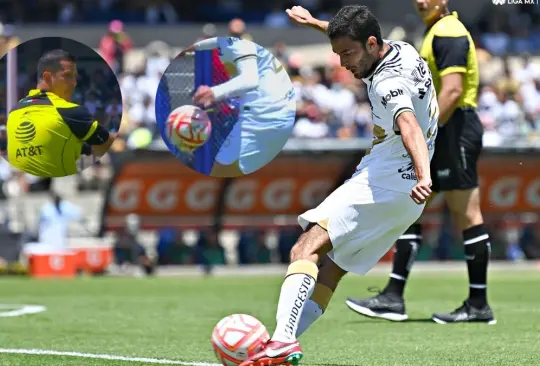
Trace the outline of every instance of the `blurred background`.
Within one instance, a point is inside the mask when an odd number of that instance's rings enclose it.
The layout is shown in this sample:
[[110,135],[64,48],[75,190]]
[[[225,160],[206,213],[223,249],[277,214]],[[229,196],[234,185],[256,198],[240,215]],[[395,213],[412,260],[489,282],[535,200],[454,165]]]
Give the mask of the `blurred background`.
[[[327,19],[350,0],[309,0],[261,2],[242,0],[202,0],[190,2],[159,0],[89,0],[85,1],[45,0],[1,0],[0,5],[0,56],[21,42],[41,36],[68,37],[86,44],[101,54],[118,78],[123,98],[122,138],[116,141],[103,166],[89,168],[77,176],[47,181],[16,172],[2,159],[0,169],[2,220],[0,251],[4,264],[17,262],[25,243],[40,242],[40,232],[54,227],[72,248],[108,248],[114,265],[108,269],[114,273],[126,270],[126,262],[151,274],[155,264],[164,270],[181,265],[201,265],[207,269],[214,265],[287,263],[289,250],[300,233],[295,220],[298,213],[315,205],[353,170],[371,141],[371,112],[364,85],[341,67],[323,34],[290,24],[284,9],[301,4],[319,18]],[[286,66],[297,90],[298,112],[294,134],[279,158],[258,174],[235,181],[219,181],[191,172],[171,156],[157,133],[155,99],[161,75],[181,49],[204,37],[231,35],[248,38],[273,51]],[[494,259],[513,261],[540,259],[540,182],[538,175],[540,140],[540,7],[533,5],[494,5],[489,1],[452,0],[451,5],[472,32],[482,73],[478,108],[485,130],[485,152],[480,165],[484,212],[491,235]],[[460,260],[462,256],[461,240],[440,200],[424,214],[426,240],[418,260]],[[381,21],[384,37],[420,45],[424,27],[408,0],[363,0]],[[202,82],[197,73],[204,72],[206,81],[221,82],[227,78],[215,55],[209,54],[180,71],[179,89],[189,90]],[[43,215],[49,205],[60,200],[70,207],[69,213],[52,219]],[[6,122],[5,84],[0,89],[0,125]]]

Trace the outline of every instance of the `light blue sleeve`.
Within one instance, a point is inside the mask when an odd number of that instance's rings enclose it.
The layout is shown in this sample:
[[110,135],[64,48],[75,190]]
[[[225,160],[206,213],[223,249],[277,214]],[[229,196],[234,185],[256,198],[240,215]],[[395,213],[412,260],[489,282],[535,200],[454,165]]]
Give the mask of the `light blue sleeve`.
[[204,40],[197,42],[194,44],[195,48],[197,51],[206,50],[210,50],[218,48],[219,39],[218,37],[214,37],[212,38],[204,39]]
[[232,38],[230,46],[229,45],[232,61],[232,62],[236,62],[245,58],[250,57],[257,57],[257,45],[253,42],[248,40]]
[[245,57],[235,63],[238,72],[237,76],[226,82],[213,87],[211,88],[217,101],[235,96],[239,96],[257,88],[259,84],[259,77],[257,59],[254,57]]

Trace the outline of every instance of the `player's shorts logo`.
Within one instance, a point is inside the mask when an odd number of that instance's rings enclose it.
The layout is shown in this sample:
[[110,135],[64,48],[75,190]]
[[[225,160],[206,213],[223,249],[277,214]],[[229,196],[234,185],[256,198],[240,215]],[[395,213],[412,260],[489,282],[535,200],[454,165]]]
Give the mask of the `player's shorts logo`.
[[504,5],[506,2],[506,0],[492,0],[494,5]]
[[415,173],[414,168],[412,161],[398,169],[398,173],[401,173],[401,178],[405,180],[417,180],[417,177]]

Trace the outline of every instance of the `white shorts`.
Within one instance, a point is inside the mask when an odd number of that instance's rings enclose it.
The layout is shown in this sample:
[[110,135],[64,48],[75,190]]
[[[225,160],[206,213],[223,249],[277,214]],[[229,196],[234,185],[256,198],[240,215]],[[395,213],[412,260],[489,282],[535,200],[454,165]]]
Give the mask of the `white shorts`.
[[253,113],[241,113],[238,120],[218,152],[216,156],[215,161],[223,165],[231,165],[238,160],[241,171],[245,174],[249,174],[263,167],[272,161],[281,151],[291,135],[294,127],[295,115],[296,111],[295,106],[295,102],[293,99],[289,106],[278,113],[259,116]]
[[329,195],[319,206],[300,215],[297,220],[304,230],[311,223],[319,223],[328,231],[332,246],[329,256],[338,266],[344,270],[361,275],[365,274],[376,265],[381,258],[385,255],[399,237],[420,217],[425,205],[418,205],[414,203],[408,194],[367,185],[361,182],[356,182],[353,177]]

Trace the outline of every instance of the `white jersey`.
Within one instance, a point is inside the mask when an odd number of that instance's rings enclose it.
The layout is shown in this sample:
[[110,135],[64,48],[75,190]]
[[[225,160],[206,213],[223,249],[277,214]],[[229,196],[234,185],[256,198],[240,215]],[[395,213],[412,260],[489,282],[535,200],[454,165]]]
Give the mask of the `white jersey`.
[[232,78],[237,75],[236,67],[235,63],[244,58],[256,56],[257,61],[257,65],[259,80],[259,85],[257,88],[239,96],[241,105],[247,105],[251,108],[258,109],[258,113],[253,109],[254,114],[269,112],[283,108],[287,103],[293,93],[293,85],[285,69],[278,59],[269,51],[263,47],[251,41],[232,37],[217,37],[217,47],[219,51],[219,56],[227,71]]
[[358,166],[352,179],[374,186],[401,192],[409,193],[417,181],[412,161],[403,143],[395,120],[402,112],[409,111],[414,113],[424,135],[429,150],[430,160],[434,152],[434,143],[437,132],[438,118],[438,104],[431,73],[426,62],[422,59],[414,47],[404,42],[384,40],[392,47],[368,77],[363,79],[367,85],[368,95],[372,107],[373,140],[372,147],[368,150]]

